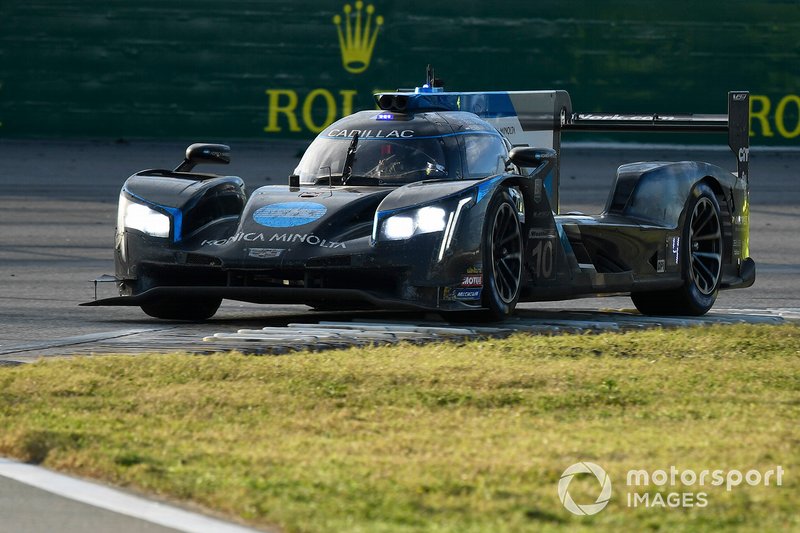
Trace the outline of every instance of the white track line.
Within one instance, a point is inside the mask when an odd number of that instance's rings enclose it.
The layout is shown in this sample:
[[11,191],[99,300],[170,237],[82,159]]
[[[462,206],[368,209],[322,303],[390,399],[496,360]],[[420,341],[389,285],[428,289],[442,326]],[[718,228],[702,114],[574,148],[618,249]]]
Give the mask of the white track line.
[[65,498],[124,515],[188,533],[255,533],[256,530],[233,524],[132,495],[104,486],[53,472],[44,468],[7,459],[0,457],[0,476],[2,476]]
[[165,326],[167,327],[145,328],[137,328],[106,332],[102,332],[51,340],[0,347],[0,355],[7,355],[22,352],[43,350],[53,348],[83,344],[107,340],[145,333],[170,330],[178,326]]

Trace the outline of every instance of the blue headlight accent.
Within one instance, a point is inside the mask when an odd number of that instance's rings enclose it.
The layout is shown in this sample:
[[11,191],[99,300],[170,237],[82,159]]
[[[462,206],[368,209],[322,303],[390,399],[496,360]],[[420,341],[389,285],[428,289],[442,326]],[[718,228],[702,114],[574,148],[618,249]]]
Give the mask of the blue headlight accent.
[[389,121],[394,120],[395,116],[391,113],[381,113],[376,116],[376,120],[383,121]]
[[171,215],[173,224],[173,242],[177,242],[181,240],[182,236],[182,221],[183,215],[181,210],[177,208],[172,208],[170,207],[158,206],[162,209],[166,211]]

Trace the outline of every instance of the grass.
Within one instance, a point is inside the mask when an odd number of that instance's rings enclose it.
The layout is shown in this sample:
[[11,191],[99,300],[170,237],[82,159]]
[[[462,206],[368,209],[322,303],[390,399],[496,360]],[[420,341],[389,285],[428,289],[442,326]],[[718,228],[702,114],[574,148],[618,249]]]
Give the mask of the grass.
[[[275,357],[158,355],[81,357],[0,369],[0,454],[203,507],[256,526],[276,526],[285,531],[608,531],[799,530],[800,481],[800,326],[734,326],[554,337],[517,335],[507,339],[478,342],[356,349]],[[782,487],[647,487],[635,492],[707,492],[706,508],[628,508],[625,480],[628,469],[668,469],[673,464],[679,469],[770,470],[781,464],[785,471]],[[562,471],[577,461],[593,461],[608,471],[615,492],[607,508],[591,518],[574,516],[561,507],[556,488]],[[569,490],[578,503],[591,503],[599,492],[597,482],[585,475],[577,477]]]

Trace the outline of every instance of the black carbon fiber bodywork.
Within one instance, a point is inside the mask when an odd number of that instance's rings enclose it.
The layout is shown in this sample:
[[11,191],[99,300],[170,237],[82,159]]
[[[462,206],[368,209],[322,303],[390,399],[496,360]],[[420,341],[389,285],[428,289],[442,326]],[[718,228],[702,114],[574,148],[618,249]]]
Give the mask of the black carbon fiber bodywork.
[[[741,155],[745,139],[730,143],[740,153],[737,174],[703,162],[634,162],[620,167],[603,213],[596,215],[557,215],[557,191],[548,190],[559,165],[557,150],[543,151],[534,169],[512,158],[504,171],[468,180],[470,153],[460,135],[477,133],[501,135],[471,112],[419,111],[395,114],[381,122],[380,111],[362,112],[337,122],[319,136],[327,141],[341,136],[354,152],[357,144],[404,135],[438,139],[446,154],[435,178],[395,184],[372,176],[329,175],[327,182],[304,176],[305,185],[261,187],[247,197],[242,180],[236,177],[157,170],[144,171],[131,176],[123,186],[116,238],[116,273],[121,297],[90,302],[85,305],[138,305],[167,298],[223,298],[260,303],[352,304],[382,307],[402,307],[449,311],[483,307],[485,226],[492,199],[501,194],[515,202],[522,232],[522,272],[520,301],[565,299],[598,294],[664,291],[684,285],[686,273],[682,266],[688,205],[700,183],[712,189],[720,206],[723,256],[721,289],[752,285],[756,270],[749,256],[749,211],[747,166]],[[122,207],[132,203],[146,207],[147,216],[169,221],[169,233],[131,228]],[[568,128],[570,115],[564,111],[541,122],[541,128]],[[389,222],[414,224],[411,236],[389,235]],[[720,129],[719,120],[703,127]]]

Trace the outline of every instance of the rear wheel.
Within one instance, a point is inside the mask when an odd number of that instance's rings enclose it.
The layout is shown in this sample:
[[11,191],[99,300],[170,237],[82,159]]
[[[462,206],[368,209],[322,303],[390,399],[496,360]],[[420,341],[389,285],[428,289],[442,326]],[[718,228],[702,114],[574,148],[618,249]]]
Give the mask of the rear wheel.
[[716,300],[722,275],[723,240],[720,207],[714,192],[706,184],[700,184],[695,187],[687,209],[688,216],[682,233],[681,256],[681,263],[684,285],[677,289],[662,291],[635,293],[630,296],[638,310],[644,314],[685,315],[700,316],[710,310]]
[[148,315],[155,318],[171,320],[202,321],[211,318],[217,311],[221,303],[221,298],[200,299],[192,298],[193,299],[170,300],[161,300],[140,305],[141,309]]

